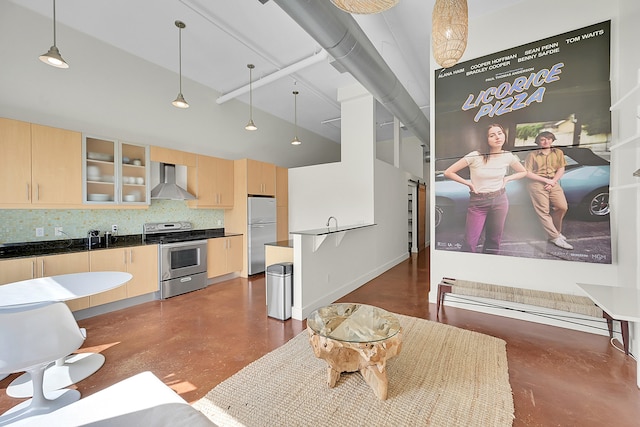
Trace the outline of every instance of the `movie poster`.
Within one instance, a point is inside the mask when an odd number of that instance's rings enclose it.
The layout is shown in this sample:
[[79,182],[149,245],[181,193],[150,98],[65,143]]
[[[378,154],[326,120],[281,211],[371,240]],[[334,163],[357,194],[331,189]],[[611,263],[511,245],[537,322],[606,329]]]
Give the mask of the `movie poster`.
[[435,239],[435,250],[460,251],[508,256],[608,264],[612,263],[609,212],[609,148],[611,137],[610,98],[610,20],[601,23],[458,64],[450,68],[435,71]]

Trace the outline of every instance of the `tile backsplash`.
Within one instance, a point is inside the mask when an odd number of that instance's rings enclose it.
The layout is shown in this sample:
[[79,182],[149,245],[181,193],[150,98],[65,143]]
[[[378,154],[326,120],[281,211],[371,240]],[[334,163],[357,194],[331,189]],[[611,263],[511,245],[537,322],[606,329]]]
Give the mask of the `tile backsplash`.
[[[224,227],[224,210],[196,209],[189,209],[184,201],[164,200],[154,200],[147,210],[124,209],[49,210],[41,209],[0,209],[0,243],[13,243],[63,239],[68,237],[73,238],[85,238],[89,229],[97,229],[101,231],[111,230],[112,225],[118,225],[118,234],[122,235],[131,234],[142,234],[142,224],[150,222],[185,221],[193,223],[195,229],[216,228]],[[62,227],[64,235],[60,236],[55,236],[55,227]],[[43,228],[44,236],[36,236],[36,228]]]

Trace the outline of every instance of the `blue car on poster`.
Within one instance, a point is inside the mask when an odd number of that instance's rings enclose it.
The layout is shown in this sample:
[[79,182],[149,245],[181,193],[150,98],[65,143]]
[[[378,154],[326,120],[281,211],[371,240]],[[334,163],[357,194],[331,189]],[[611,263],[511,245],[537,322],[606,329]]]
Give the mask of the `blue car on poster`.
[[[591,149],[582,147],[558,147],[564,152],[566,163],[565,173],[560,182],[565,193],[569,207],[568,214],[589,220],[606,220],[610,214],[609,197],[610,162],[595,154]],[[435,218],[434,222],[436,227],[446,223],[448,218],[456,217],[466,214],[469,197],[468,187],[445,178],[442,172],[436,174],[435,183]],[[509,182],[506,187],[510,206],[529,206],[533,209],[526,185],[527,178]],[[516,152],[523,162],[531,150]]]

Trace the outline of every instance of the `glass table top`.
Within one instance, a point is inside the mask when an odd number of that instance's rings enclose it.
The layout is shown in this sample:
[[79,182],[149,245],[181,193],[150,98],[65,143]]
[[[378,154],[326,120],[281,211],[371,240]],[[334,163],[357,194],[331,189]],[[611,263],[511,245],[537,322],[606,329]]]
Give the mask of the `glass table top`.
[[360,343],[382,341],[390,338],[397,334],[400,329],[399,319],[394,315],[380,308],[368,305],[348,303],[338,303],[319,308],[310,314],[307,320],[307,326],[316,333],[324,337],[340,341]]

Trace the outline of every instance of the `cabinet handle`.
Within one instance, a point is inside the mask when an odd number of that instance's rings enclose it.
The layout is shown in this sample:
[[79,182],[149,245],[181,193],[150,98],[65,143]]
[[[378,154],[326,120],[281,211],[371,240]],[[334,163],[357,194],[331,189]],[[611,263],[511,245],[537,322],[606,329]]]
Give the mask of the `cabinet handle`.
[[130,255],[130,264],[133,264],[134,260],[133,262],[133,251],[132,249],[129,251]]
[[39,184],[36,184],[36,200],[39,201]]
[[41,271],[42,277],[46,277],[45,270],[45,265],[44,260],[45,259],[41,260]]
[[123,250],[124,260],[123,259],[125,266],[127,263],[126,250]]
[[26,200],[29,201],[30,201],[30,186],[28,182],[26,185]]
[[32,279],[36,277],[36,262],[34,259],[32,262]]

